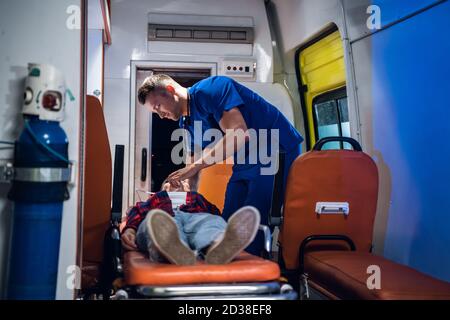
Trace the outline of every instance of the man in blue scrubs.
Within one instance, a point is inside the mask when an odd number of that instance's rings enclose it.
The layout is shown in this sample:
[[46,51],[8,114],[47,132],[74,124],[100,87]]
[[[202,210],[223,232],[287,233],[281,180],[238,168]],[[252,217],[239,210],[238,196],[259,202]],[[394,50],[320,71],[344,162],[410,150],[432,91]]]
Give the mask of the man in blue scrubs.
[[[267,225],[272,198],[274,174],[264,174],[263,169],[271,166],[260,159],[259,149],[265,144],[265,152],[271,152],[271,133],[277,130],[278,138],[276,148],[286,153],[284,177],[284,187],[289,169],[293,161],[297,158],[301,151],[300,143],[304,140],[299,133],[279,110],[254,92],[230,78],[222,76],[214,76],[200,81],[189,88],[184,88],[167,75],[157,74],[147,78],[140,87],[138,93],[138,101],[147,107],[150,112],[158,113],[159,117],[179,121],[181,127],[187,129],[191,135],[190,149],[195,150],[194,141],[201,141],[199,148],[204,150],[195,160],[184,168],[169,175],[168,180],[175,185],[187,178],[195,180],[200,170],[217,163],[217,155],[221,155],[222,160],[234,156],[233,173],[228,183],[225,198],[225,202],[222,215],[226,221],[232,213],[244,206],[250,205],[256,207],[261,215],[261,223]],[[219,129],[225,135],[212,144],[208,141],[201,140],[193,135],[196,123],[201,127],[203,132],[209,129]],[[263,238],[261,233],[246,250],[253,254],[260,255],[263,247]],[[258,135],[256,150],[250,150],[251,138],[249,131],[258,133],[265,128],[268,132],[267,137]],[[237,139],[233,136],[233,132],[244,132],[244,139]],[[251,153],[256,151],[257,161],[253,161]],[[245,159],[239,158],[239,152],[243,152]]]

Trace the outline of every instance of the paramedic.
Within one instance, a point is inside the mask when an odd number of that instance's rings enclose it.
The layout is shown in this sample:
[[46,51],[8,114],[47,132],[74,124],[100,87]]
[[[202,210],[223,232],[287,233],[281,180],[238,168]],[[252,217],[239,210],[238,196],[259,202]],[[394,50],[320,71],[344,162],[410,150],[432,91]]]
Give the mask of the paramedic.
[[[285,160],[283,191],[290,166],[300,153],[303,138],[279,110],[256,93],[230,78],[222,76],[213,76],[202,80],[191,87],[185,88],[165,74],[155,74],[145,79],[138,91],[138,101],[151,112],[157,113],[160,117],[178,121],[180,126],[188,131],[191,136],[189,147],[192,155],[196,147],[193,143],[200,140],[194,135],[194,126],[200,122],[202,130],[218,129],[226,135],[213,143],[202,138],[200,144],[201,155],[181,169],[169,175],[168,180],[175,185],[185,179],[191,179],[191,185],[195,190],[199,171],[214,164],[217,154],[223,155],[223,160],[233,156],[233,173],[227,185],[223,215],[226,220],[238,209],[244,206],[255,206],[261,214],[261,223],[267,225],[273,190],[274,173],[264,175],[263,170],[273,164],[262,163],[260,156],[256,162],[251,161],[253,151],[259,156],[263,145],[268,152],[275,152],[270,135],[276,131],[278,139],[275,148],[286,153]],[[246,250],[259,256],[263,248],[263,235],[260,233]],[[269,132],[266,136],[259,136],[256,146],[256,152],[250,148],[256,144],[250,142],[250,133],[251,129],[258,134],[264,128]],[[244,139],[236,138],[232,135],[236,132],[244,132]],[[244,161],[237,156],[244,150]]]

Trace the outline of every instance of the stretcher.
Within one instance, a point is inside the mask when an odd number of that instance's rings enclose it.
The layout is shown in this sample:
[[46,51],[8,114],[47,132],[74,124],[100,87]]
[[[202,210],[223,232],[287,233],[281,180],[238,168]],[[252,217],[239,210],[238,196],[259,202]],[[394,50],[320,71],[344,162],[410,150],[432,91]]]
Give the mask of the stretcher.
[[[81,298],[88,299],[94,298],[113,299],[149,298],[154,299],[248,299],[289,300],[296,299],[297,294],[289,284],[280,281],[280,269],[277,263],[244,252],[228,265],[207,265],[200,261],[194,266],[179,266],[171,264],[150,262],[145,253],[134,251],[121,253],[120,229],[122,212],[122,195],[124,146],[115,146],[114,179],[112,179],[112,164],[108,138],[102,108],[96,98],[88,96],[86,117],[85,194],[83,228],[83,254]],[[269,258],[272,244],[270,229],[266,226],[259,226],[265,236],[266,256]]]

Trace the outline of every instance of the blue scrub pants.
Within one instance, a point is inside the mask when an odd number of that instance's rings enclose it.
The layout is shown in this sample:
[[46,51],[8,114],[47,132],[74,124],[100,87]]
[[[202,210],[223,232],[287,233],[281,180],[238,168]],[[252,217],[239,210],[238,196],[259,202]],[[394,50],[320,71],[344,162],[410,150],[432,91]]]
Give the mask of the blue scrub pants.
[[[227,186],[225,197],[225,201],[222,216],[227,222],[231,215],[241,207],[250,205],[256,207],[259,211],[261,215],[261,224],[268,225],[268,220],[273,194],[273,189],[274,175],[261,175],[258,170],[258,174],[247,174],[243,171],[233,173]],[[281,197],[284,199],[284,194],[287,178],[291,164],[301,153],[301,145],[287,153],[285,159],[283,186]],[[264,246],[264,237],[263,232],[259,231],[255,239],[245,250],[250,253],[259,256],[263,250]]]

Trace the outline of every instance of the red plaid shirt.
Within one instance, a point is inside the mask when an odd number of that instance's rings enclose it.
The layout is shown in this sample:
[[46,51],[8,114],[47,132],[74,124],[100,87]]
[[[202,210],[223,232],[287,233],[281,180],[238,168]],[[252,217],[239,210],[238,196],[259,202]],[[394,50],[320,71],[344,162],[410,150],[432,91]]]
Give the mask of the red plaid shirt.
[[[161,209],[173,216],[172,203],[168,194],[166,191],[161,191],[151,196],[146,202],[137,202],[127,213],[127,219],[125,228],[123,229],[132,228],[136,230],[141,222],[145,219],[147,213],[153,209]],[[187,192],[186,200],[186,204],[179,207],[179,210],[190,213],[194,213],[205,212],[216,215],[221,215],[220,210],[213,204],[209,202],[200,194],[196,192]]]

